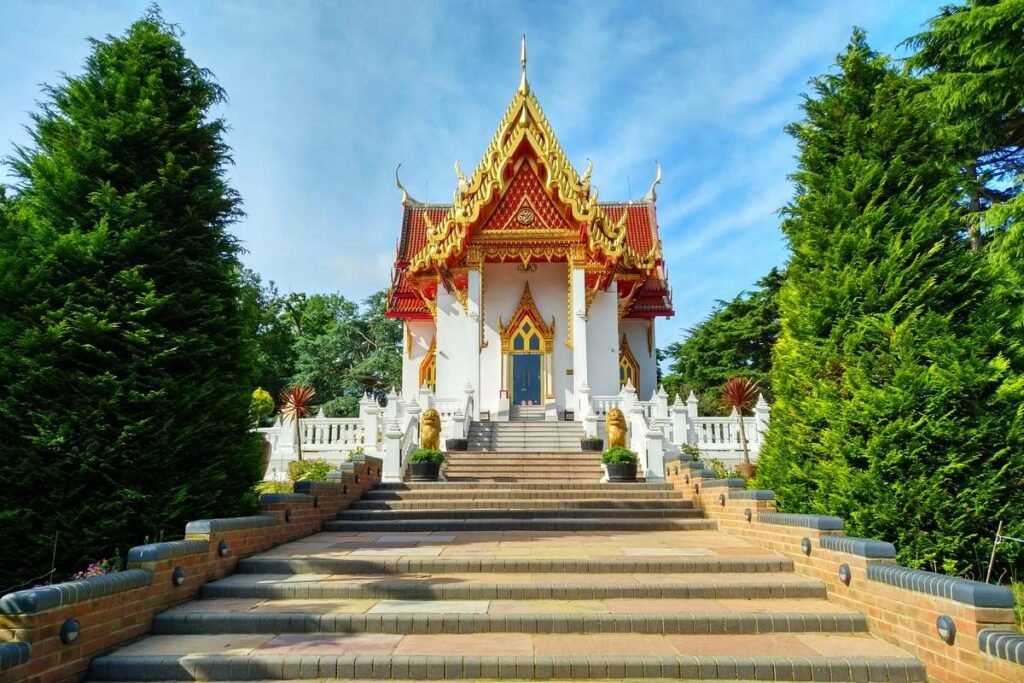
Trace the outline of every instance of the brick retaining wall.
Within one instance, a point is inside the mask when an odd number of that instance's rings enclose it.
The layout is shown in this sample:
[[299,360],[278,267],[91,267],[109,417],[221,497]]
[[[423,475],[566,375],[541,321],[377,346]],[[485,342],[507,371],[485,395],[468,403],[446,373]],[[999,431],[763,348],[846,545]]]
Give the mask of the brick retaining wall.
[[[866,615],[871,633],[908,651],[926,663],[929,679],[946,683],[993,681],[1017,682],[1024,680],[1024,637],[1015,632],[1012,592],[1002,587],[901,567],[895,563],[895,547],[886,542],[843,536],[841,518],[816,515],[796,515],[776,512],[774,496],[770,491],[744,490],[742,480],[718,480],[700,464],[683,459],[666,462],[666,480],[728,533],[748,538],[793,560],[795,571],[825,582],[830,600]],[[939,634],[938,621],[945,616],[956,629],[945,641]]]
[[342,470],[340,477],[327,482],[297,482],[293,494],[267,494],[262,497],[263,514],[257,516],[193,521],[186,526],[185,540],[137,546],[128,551],[127,570],[103,576],[15,592],[0,598],[0,683],[58,683],[84,680],[91,658],[150,633],[154,616],[172,605],[194,599],[204,583],[232,573],[239,559],[319,531],[324,522],[333,518],[380,481],[381,460],[371,457],[357,457],[356,461]]

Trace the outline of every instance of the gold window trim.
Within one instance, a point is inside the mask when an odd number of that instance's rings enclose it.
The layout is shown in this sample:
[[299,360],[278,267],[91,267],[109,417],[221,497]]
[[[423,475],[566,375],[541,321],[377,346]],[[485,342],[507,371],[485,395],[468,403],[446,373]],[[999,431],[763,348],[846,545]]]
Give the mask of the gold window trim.
[[[534,301],[527,281],[520,301],[507,325],[499,316],[499,331],[501,342],[502,391],[512,399],[509,389],[509,379],[512,373],[512,356],[520,354],[538,353],[542,356],[541,369],[541,395],[544,400],[554,399],[554,374],[553,355],[555,328],[555,320],[553,315],[549,324],[545,323]],[[524,349],[515,351],[513,341],[520,334],[524,335]],[[530,350],[528,340],[532,337],[539,338],[539,350]],[[528,323],[530,327],[528,332],[523,329]]]

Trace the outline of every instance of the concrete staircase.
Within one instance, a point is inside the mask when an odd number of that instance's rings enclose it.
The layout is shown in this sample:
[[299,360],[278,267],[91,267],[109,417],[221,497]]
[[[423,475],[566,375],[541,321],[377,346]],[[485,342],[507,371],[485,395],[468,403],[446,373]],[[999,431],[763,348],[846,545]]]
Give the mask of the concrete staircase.
[[546,419],[544,406],[540,405],[532,405],[528,406],[520,405],[512,405],[509,410],[509,419],[512,421],[542,421]]
[[445,475],[450,482],[496,482],[545,483],[553,481],[596,483],[603,477],[600,453],[580,452],[577,440],[575,452],[546,450],[542,451],[472,451],[447,453]]
[[881,681],[924,681],[922,663],[867,633],[864,616],[826,601],[823,582],[794,574],[790,559],[719,531],[667,485],[572,483],[552,478],[547,482],[401,484],[374,490],[320,533],[240,561],[236,574],[204,585],[201,598],[158,615],[152,636],[93,661],[92,681],[245,680],[611,679]]
[[472,422],[468,433],[469,451],[509,452],[540,451],[554,453],[580,451],[580,440],[583,435],[583,427],[579,422],[549,421],[529,419],[520,421],[496,422]]

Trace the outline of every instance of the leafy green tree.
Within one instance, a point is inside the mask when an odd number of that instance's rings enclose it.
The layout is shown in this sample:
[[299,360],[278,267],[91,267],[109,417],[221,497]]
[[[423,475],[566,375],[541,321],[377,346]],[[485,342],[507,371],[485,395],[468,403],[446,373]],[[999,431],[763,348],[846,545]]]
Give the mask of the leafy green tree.
[[771,350],[777,338],[779,329],[778,294],[784,280],[784,273],[774,267],[768,274],[756,283],[754,291],[741,293],[730,301],[719,300],[707,318],[688,330],[685,341],[671,343],[664,351],[664,357],[669,360],[669,375],[664,378],[665,389],[672,395],[679,393],[684,399],[692,389],[698,397],[703,415],[720,412],[720,391],[723,384],[732,377],[746,377],[757,382],[766,397],[770,397]]
[[[925,29],[905,42],[917,51],[907,60],[911,68],[924,75],[928,90],[947,129],[947,133],[963,165],[963,182],[968,202],[967,227],[975,248],[980,247],[984,236],[980,211],[1020,196],[1021,176],[1024,171],[1024,59],[1024,4],[1018,0],[968,0],[965,4],[945,6]],[[998,212],[988,223],[999,227],[1006,217],[1004,212]]]
[[[386,292],[381,290],[365,300],[363,308],[339,295],[312,295],[306,301],[307,311],[294,307],[296,319],[303,320],[305,334],[298,338],[295,382],[315,386],[318,396],[329,398],[322,406],[328,415],[352,416],[358,413],[358,402],[365,392],[382,401],[391,387],[401,385],[401,323],[385,318]],[[321,334],[310,334],[315,329],[323,329]]]
[[254,370],[254,386],[264,387],[271,397],[278,397],[287,386],[295,372],[295,355],[296,331],[286,308],[287,299],[280,295],[273,281],[264,285],[258,274],[245,268],[241,273],[241,306],[249,322]]
[[0,227],[3,266],[0,318],[0,419],[5,426],[0,446],[0,546],[16,549],[0,567],[0,586],[23,581],[48,569],[54,536],[58,531],[57,567],[64,571],[160,534],[177,536],[188,519],[244,513],[253,507],[250,489],[259,476],[259,446],[249,434],[249,405],[253,381],[238,279],[237,244],[226,228],[240,215],[239,200],[224,178],[230,158],[224,139],[225,123],[209,114],[225,96],[206,71],[187,58],[175,31],[152,9],[122,35],[94,41],[82,73],[45,88],[42,109],[32,116],[32,144],[12,160],[18,182],[10,220]]
[[782,510],[844,515],[848,533],[895,541],[903,562],[957,572],[982,569],[999,518],[1019,535],[1024,529],[1024,501],[1019,362],[1003,332],[1007,313],[993,295],[991,273],[963,237],[957,153],[935,121],[930,99],[920,97],[921,83],[894,70],[887,58],[871,51],[858,30],[833,72],[813,79],[813,94],[804,100],[804,120],[788,128],[800,150],[794,198],[784,211],[783,229],[792,253],[780,295],[781,333],[774,351],[771,379],[775,397],[769,434],[759,461],[758,484],[775,490]]

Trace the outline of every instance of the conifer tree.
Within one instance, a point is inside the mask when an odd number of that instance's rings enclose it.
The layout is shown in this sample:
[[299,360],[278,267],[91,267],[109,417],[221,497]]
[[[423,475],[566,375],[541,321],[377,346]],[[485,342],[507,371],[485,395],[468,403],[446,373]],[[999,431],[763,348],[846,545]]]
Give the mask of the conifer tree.
[[224,142],[225,123],[210,112],[225,96],[207,72],[188,59],[175,31],[152,9],[122,35],[94,41],[83,71],[45,89],[41,110],[33,115],[32,146],[19,150],[12,162],[19,181],[14,194],[12,219],[0,238],[17,279],[3,275],[0,312],[0,415],[5,435],[0,441],[0,547],[17,549],[0,568],[0,588],[47,571],[54,534],[58,531],[57,566],[61,572],[161,535],[179,537],[187,520],[251,510],[251,486],[258,477],[258,447],[248,432],[249,397],[252,390],[238,278],[238,244],[226,229],[240,214],[239,199],[224,179],[230,153]]
[[800,148],[794,198],[785,210],[783,229],[792,251],[780,297],[781,331],[774,353],[771,382],[776,396],[768,438],[759,460],[758,484],[775,490],[781,510],[843,515],[847,533],[895,541],[903,562],[957,573],[983,566],[999,518],[1020,534],[1024,513],[1021,425],[1016,409],[1022,398],[1003,331],[1005,314],[990,295],[992,283],[981,254],[972,252],[961,228],[955,153],[935,125],[928,98],[917,97],[920,83],[897,72],[884,57],[872,52],[858,30],[833,72],[813,80],[813,93],[804,102],[805,119],[789,128]]

